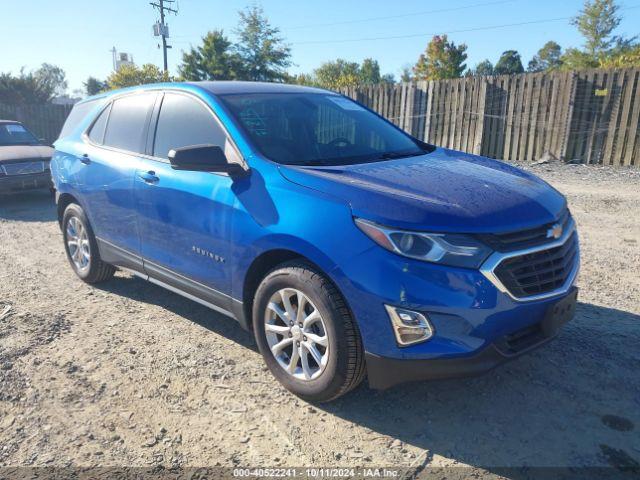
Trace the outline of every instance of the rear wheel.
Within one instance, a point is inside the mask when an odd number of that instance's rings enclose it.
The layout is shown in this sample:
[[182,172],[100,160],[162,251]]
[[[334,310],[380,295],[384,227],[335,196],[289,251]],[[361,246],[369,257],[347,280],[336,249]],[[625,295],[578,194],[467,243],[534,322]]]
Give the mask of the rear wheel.
[[332,400],[355,388],[362,381],[364,374],[364,356],[359,332],[342,296],[328,279],[309,265],[299,262],[290,262],[279,267],[268,274],[257,289],[253,307],[253,324],[257,343],[267,365],[272,373],[287,389],[306,400],[319,402]]
[[63,217],[62,228],[66,253],[70,264],[78,277],[90,284],[102,282],[111,278],[115,272],[115,268],[101,260],[98,249],[96,240],[90,225],[82,208],[78,205],[72,203],[66,207]]

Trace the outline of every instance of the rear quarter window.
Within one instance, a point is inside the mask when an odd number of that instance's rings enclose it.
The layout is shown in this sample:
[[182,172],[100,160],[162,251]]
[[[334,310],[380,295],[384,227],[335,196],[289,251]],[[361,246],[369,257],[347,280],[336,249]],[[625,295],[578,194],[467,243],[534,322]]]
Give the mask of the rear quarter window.
[[75,130],[88,114],[97,104],[98,100],[89,101],[80,103],[75,105],[69,114],[63,126],[59,135],[59,138],[63,138],[71,134]]
[[97,144],[103,144],[104,138],[108,118],[111,107],[111,104],[103,110],[93,124],[88,135],[91,141]]

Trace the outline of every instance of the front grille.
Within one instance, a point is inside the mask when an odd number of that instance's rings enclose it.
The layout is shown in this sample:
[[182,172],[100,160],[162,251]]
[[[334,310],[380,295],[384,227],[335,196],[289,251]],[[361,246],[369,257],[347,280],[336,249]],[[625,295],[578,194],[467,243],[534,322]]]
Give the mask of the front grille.
[[505,259],[493,270],[496,276],[514,297],[520,298],[552,292],[562,287],[567,281],[578,261],[578,244],[577,233],[573,232],[571,236],[563,245],[533,253],[525,254]]
[[478,235],[478,238],[494,250],[500,252],[508,252],[520,250],[542,245],[549,241],[547,234],[551,227],[557,223],[563,226],[564,231],[569,228],[571,217],[569,210],[565,209],[560,216],[557,221],[546,224],[530,229],[498,234],[488,234]]
[[4,171],[8,176],[15,175],[20,175],[42,173],[45,171],[44,162],[42,161],[27,161],[29,162],[9,163],[1,164]]

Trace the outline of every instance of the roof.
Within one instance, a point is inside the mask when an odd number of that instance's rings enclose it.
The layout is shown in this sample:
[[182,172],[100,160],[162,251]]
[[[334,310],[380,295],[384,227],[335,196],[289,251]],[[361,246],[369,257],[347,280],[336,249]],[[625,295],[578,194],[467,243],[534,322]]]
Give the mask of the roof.
[[332,92],[318,88],[280,83],[257,82],[235,81],[203,81],[201,82],[188,82],[189,84],[197,86],[207,90],[215,95],[234,94],[263,93],[321,93],[326,94]]
[[96,95],[88,97],[77,103],[76,105],[114,96],[127,92],[143,91],[155,89],[165,89],[178,88],[189,89],[195,87],[205,90],[214,95],[237,94],[266,93],[307,93],[336,94],[333,92],[318,88],[280,83],[235,81],[199,81],[197,82],[171,82],[147,84],[139,85],[100,93]]

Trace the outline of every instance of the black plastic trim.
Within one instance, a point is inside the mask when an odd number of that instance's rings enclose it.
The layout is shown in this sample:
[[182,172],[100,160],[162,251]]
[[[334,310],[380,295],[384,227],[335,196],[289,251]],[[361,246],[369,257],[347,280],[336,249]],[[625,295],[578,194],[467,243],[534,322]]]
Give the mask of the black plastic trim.
[[209,303],[213,304],[228,311],[231,310],[231,297],[223,293],[194,281],[176,273],[164,267],[144,260],[144,271],[150,276],[164,283]]
[[141,257],[134,254],[111,243],[100,238],[96,238],[101,258],[105,263],[130,269],[142,273],[144,272],[143,265],[143,261]]

